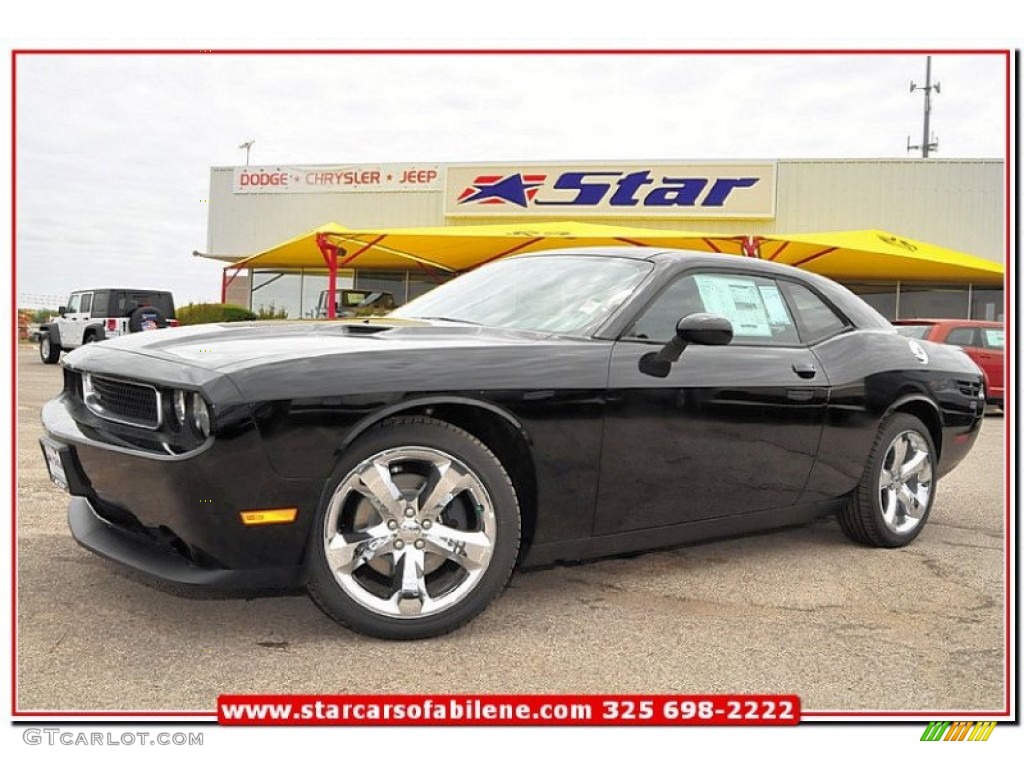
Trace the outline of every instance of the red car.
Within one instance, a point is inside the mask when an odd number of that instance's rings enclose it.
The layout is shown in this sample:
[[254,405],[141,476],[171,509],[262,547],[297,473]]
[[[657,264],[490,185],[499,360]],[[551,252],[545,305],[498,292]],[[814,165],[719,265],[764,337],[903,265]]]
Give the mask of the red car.
[[952,319],[909,319],[892,321],[898,332],[904,336],[960,346],[984,372],[986,397],[987,402],[1002,408],[1004,401],[1004,325],[999,322]]

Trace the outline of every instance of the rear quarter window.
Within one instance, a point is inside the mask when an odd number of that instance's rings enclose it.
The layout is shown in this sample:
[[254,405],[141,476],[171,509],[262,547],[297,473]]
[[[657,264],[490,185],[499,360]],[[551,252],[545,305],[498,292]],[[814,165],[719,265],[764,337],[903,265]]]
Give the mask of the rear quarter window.
[[806,343],[813,344],[836,335],[851,325],[827,303],[813,291],[804,285],[783,280],[781,285],[792,307],[802,340]]

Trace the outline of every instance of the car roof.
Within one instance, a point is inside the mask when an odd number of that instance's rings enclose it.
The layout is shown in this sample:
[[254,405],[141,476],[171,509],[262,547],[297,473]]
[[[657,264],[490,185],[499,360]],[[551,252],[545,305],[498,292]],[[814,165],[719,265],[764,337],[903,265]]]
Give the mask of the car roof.
[[513,259],[575,255],[624,258],[654,262],[688,262],[696,266],[721,266],[726,265],[732,268],[739,267],[761,271],[770,274],[786,275],[811,282],[823,281],[834,282],[815,274],[789,265],[779,264],[765,259],[749,258],[730,254],[702,251],[641,246],[582,246],[574,248],[563,248],[531,252],[508,257]]
[[920,318],[916,319],[902,319],[890,321],[895,325],[953,325],[969,327],[1002,328],[1005,325],[1001,322],[993,321],[973,320],[953,318]]
[[835,281],[805,270],[764,259],[743,257],[730,254],[690,250],[632,246],[583,246],[575,248],[563,248],[544,251],[534,251],[509,257],[511,259],[521,259],[533,257],[548,257],[574,255],[625,258],[660,263],[674,262],[690,264],[695,267],[726,267],[730,269],[740,268],[770,275],[784,276],[803,281],[824,290],[838,285]]
[[161,289],[135,288],[117,287],[108,287],[103,287],[78,289],[74,289],[69,293],[78,293],[102,291],[120,291],[133,292],[156,293],[165,293],[169,294],[173,292],[167,290]]

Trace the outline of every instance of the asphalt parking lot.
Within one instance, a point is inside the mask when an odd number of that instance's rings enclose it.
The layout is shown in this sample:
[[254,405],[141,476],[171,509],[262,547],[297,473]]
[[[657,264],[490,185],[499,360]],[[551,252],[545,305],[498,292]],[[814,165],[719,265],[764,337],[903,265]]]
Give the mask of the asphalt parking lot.
[[434,640],[400,644],[364,638],[337,627],[303,596],[250,599],[189,600],[161,592],[127,578],[73,543],[65,523],[67,496],[49,483],[38,445],[40,407],[61,388],[60,367],[42,365],[34,348],[23,344],[18,354],[17,547],[17,705],[20,710],[212,711],[218,693],[266,692],[783,692],[800,694],[806,711],[997,710],[1004,708],[1004,584],[1003,419],[998,413],[987,419],[976,449],[955,472],[941,482],[930,522],[918,541],[903,550],[872,550],[848,543],[833,520],[822,520],[808,527],[632,557],[516,574],[508,591],[476,620],[454,634]]

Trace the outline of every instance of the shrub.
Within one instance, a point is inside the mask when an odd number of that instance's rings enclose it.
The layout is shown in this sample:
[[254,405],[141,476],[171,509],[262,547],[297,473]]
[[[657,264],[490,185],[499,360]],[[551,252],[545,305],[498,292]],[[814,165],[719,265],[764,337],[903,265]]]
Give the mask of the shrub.
[[31,313],[31,322],[36,323],[45,323],[58,314],[57,309],[50,309],[42,308],[44,309],[24,310],[18,310],[21,311],[26,311]]
[[253,320],[257,319],[257,315],[241,306],[229,304],[206,303],[190,304],[177,308],[177,318],[180,325],[194,325],[212,323]]
[[259,306],[257,310],[258,319],[265,320],[272,320],[285,319],[289,316],[287,310],[283,308],[278,311],[272,301],[269,306],[270,307]]

